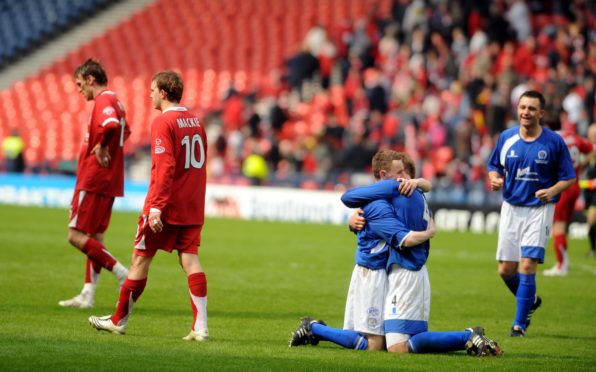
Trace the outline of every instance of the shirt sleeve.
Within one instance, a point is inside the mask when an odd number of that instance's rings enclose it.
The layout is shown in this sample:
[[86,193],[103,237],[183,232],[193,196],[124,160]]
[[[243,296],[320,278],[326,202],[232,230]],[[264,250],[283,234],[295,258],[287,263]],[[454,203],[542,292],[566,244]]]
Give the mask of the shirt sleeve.
[[558,173],[557,171],[558,180],[569,180],[577,177],[575,171],[569,150],[563,139],[559,136],[557,136],[557,148],[559,156],[558,162]]
[[500,161],[501,141],[501,135],[498,139],[497,143],[490,156],[488,160],[488,164],[487,167],[488,171],[495,171],[502,175],[504,175],[504,168]]
[[375,235],[384,240],[394,248],[400,248],[403,242],[412,231],[405,226],[396,216],[393,208],[389,202],[385,200],[378,200],[367,205],[364,209],[364,216],[367,222],[368,227]]
[[151,131],[151,146],[152,156],[155,167],[155,177],[153,185],[154,189],[151,193],[153,196],[153,200],[151,200],[149,207],[163,211],[170,199],[172,186],[175,170],[175,163],[173,142],[172,135],[168,129],[167,123],[156,119]]
[[595,150],[595,146],[589,141],[585,139],[580,137],[579,140],[578,146],[580,150],[580,152],[584,154],[588,154]]
[[118,112],[115,107],[113,107],[111,102],[103,99],[96,103],[98,104],[98,112],[96,117],[99,125],[99,129],[98,131],[99,137],[99,141],[102,146],[106,146],[114,136],[119,132],[121,125],[120,120],[118,116]]
[[341,200],[347,207],[352,208],[362,207],[371,202],[371,201],[383,199],[388,200],[392,199],[398,192],[398,187],[400,183],[398,181],[391,179],[383,180],[368,186],[357,187],[347,191],[342,195]]

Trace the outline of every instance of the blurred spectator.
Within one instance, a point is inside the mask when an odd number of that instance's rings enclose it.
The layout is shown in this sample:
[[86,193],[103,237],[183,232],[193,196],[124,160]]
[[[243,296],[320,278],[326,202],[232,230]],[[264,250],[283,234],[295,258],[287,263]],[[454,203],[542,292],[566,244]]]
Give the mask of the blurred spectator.
[[580,93],[580,87],[574,83],[570,88],[571,88],[561,103],[563,108],[567,114],[570,122],[579,127],[583,128],[579,133],[587,133],[587,122],[584,129],[583,123],[586,119],[584,110],[583,99]]
[[486,31],[489,42],[496,42],[500,45],[502,45],[507,41],[511,39],[513,33],[509,22],[504,14],[504,5],[502,2],[494,1],[490,3],[489,12],[489,16],[486,23]]
[[263,156],[258,153],[254,152],[245,158],[242,167],[242,171],[244,176],[248,178],[253,186],[263,185],[267,179],[268,175],[268,171],[266,162]]
[[5,168],[7,172],[22,173],[25,169],[25,162],[23,154],[24,150],[24,143],[19,133],[18,129],[14,128],[10,130],[10,134],[3,139],[2,143],[2,147],[3,155],[5,163]]
[[290,87],[302,97],[303,93],[303,83],[308,82],[313,79],[315,73],[319,71],[319,62],[315,56],[310,51],[307,46],[303,46],[297,53],[288,59],[286,63],[287,71],[287,80]]
[[596,114],[595,110],[596,104],[596,80],[595,82],[596,76],[592,75],[585,80],[585,89],[586,91],[584,101],[584,105],[586,112],[587,121],[590,123],[594,123]]
[[506,17],[509,22],[516,33],[517,39],[519,41],[523,41],[527,39],[531,34],[531,26],[529,10],[525,0],[513,0],[513,3],[507,12]]
[[[425,177],[435,182],[435,191],[428,197],[472,203],[496,202],[496,194],[485,194],[485,165],[496,135],[511,125],[520,92],[531,89],[542,91],[547,99],[544,121],[573,125],[581,135],[595,118],[596,40],[596,4],[588,0],[490,0],[486,1],[428,0],[389,0],[375,4],[356,1],[348,8],[341,1],[323,2],[323,8],[345,7],[341,12],[321,11],[283,24],[283,39],[303,40],[299,48],[266,74],[249,72],[247,66],[236,66],[232,81],[241,71],[251,77],[248,86],[232,83],[218,90],[226,93],[212,108],[208,121],[210,182],[246,182],[246,175],[256,184],[266,181],[270,185],[334,188],[339,184],[347,186],[356,179],[351,173],[367,172],[372,154],[383,147],[408,152]],[[298,29],[305,30],[302,35],[290,35]],[[271,45],[253,46],[267,50]]]
[[351,57],[358,58],[363,70],[364,69],[374,66],[374,60],[371,53],[374,44],[367,33],[367,21],[365,18],[361,18],[356,22],[349,49],[349,56]]

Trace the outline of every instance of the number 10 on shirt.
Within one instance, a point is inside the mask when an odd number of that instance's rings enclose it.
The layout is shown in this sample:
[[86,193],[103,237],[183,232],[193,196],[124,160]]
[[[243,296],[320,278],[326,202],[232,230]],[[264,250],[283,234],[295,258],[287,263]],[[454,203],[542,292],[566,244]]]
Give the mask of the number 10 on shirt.
[[[185,150],[185,169],[189,169],[192,165],[193,168],[200,169],[203,167],[205,159],[205,153],[203,141],[199,134],[194,134],[190,140],[189,135],[184,136],[181,143]],[[197,142],[199,145],[199,160],[195,158],[196,150],[195,152]]]

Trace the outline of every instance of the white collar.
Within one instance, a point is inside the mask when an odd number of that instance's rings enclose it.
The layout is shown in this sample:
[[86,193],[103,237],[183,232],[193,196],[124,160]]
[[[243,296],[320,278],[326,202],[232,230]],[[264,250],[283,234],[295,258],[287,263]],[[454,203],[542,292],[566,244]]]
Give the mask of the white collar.
[[173,106],[161,112],[164,113],[165,113],[169,111],[180,111],[184,112],[189,110],[185,107],[181,106]]

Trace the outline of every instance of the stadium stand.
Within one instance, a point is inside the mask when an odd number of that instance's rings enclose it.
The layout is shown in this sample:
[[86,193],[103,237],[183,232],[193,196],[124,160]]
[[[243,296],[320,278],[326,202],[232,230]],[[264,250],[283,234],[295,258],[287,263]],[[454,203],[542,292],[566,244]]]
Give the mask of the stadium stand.
[[77,93],[71,74],[75,67],[89,56],[102,60],[110,75],[110,83],[125,104],[132,131],[129,154],[147,146],[149,123],[155,114],[146,95],[150,77],[156,70],[173,68],[181,72],[186,82],[184,104],[199,112],[209,122],[211,183],[246,182],[241,173],[242,159],[255,152],[265,156],[270,168],[268,184],[331,189],[370,180],[365,177],[371,154],[380,147],[408,151],[415,159],[422,174],[436,184],[435,198],[452,198],[454,194],[440,191],[457,189],[461,203],[486,203],[484,166],[495,135],[514,120],[511,106],[521,90],[532,87],[544,91],[550,102],[545,120],[560,120],[584,134],[589,123],[594,121],[594,82],[596,74],[596,5],[587,1],[444,1],[440,2],[376,0],[231,0],[227,1],[181,0],[174,3],[162,0],[152,4],[37,73],[1,92],[0,137],[14,126],[25,128],[26,158],[33,170],[56,170],[61,162],[75,159],[89,111]]
[[93,16],[97,12],[118,0],[50,0],[46,1],[32,0],[22,0],[18,1],[2,0],[0,4],[0,68],[16,60],[58,34],[66,31],[83,19]]

